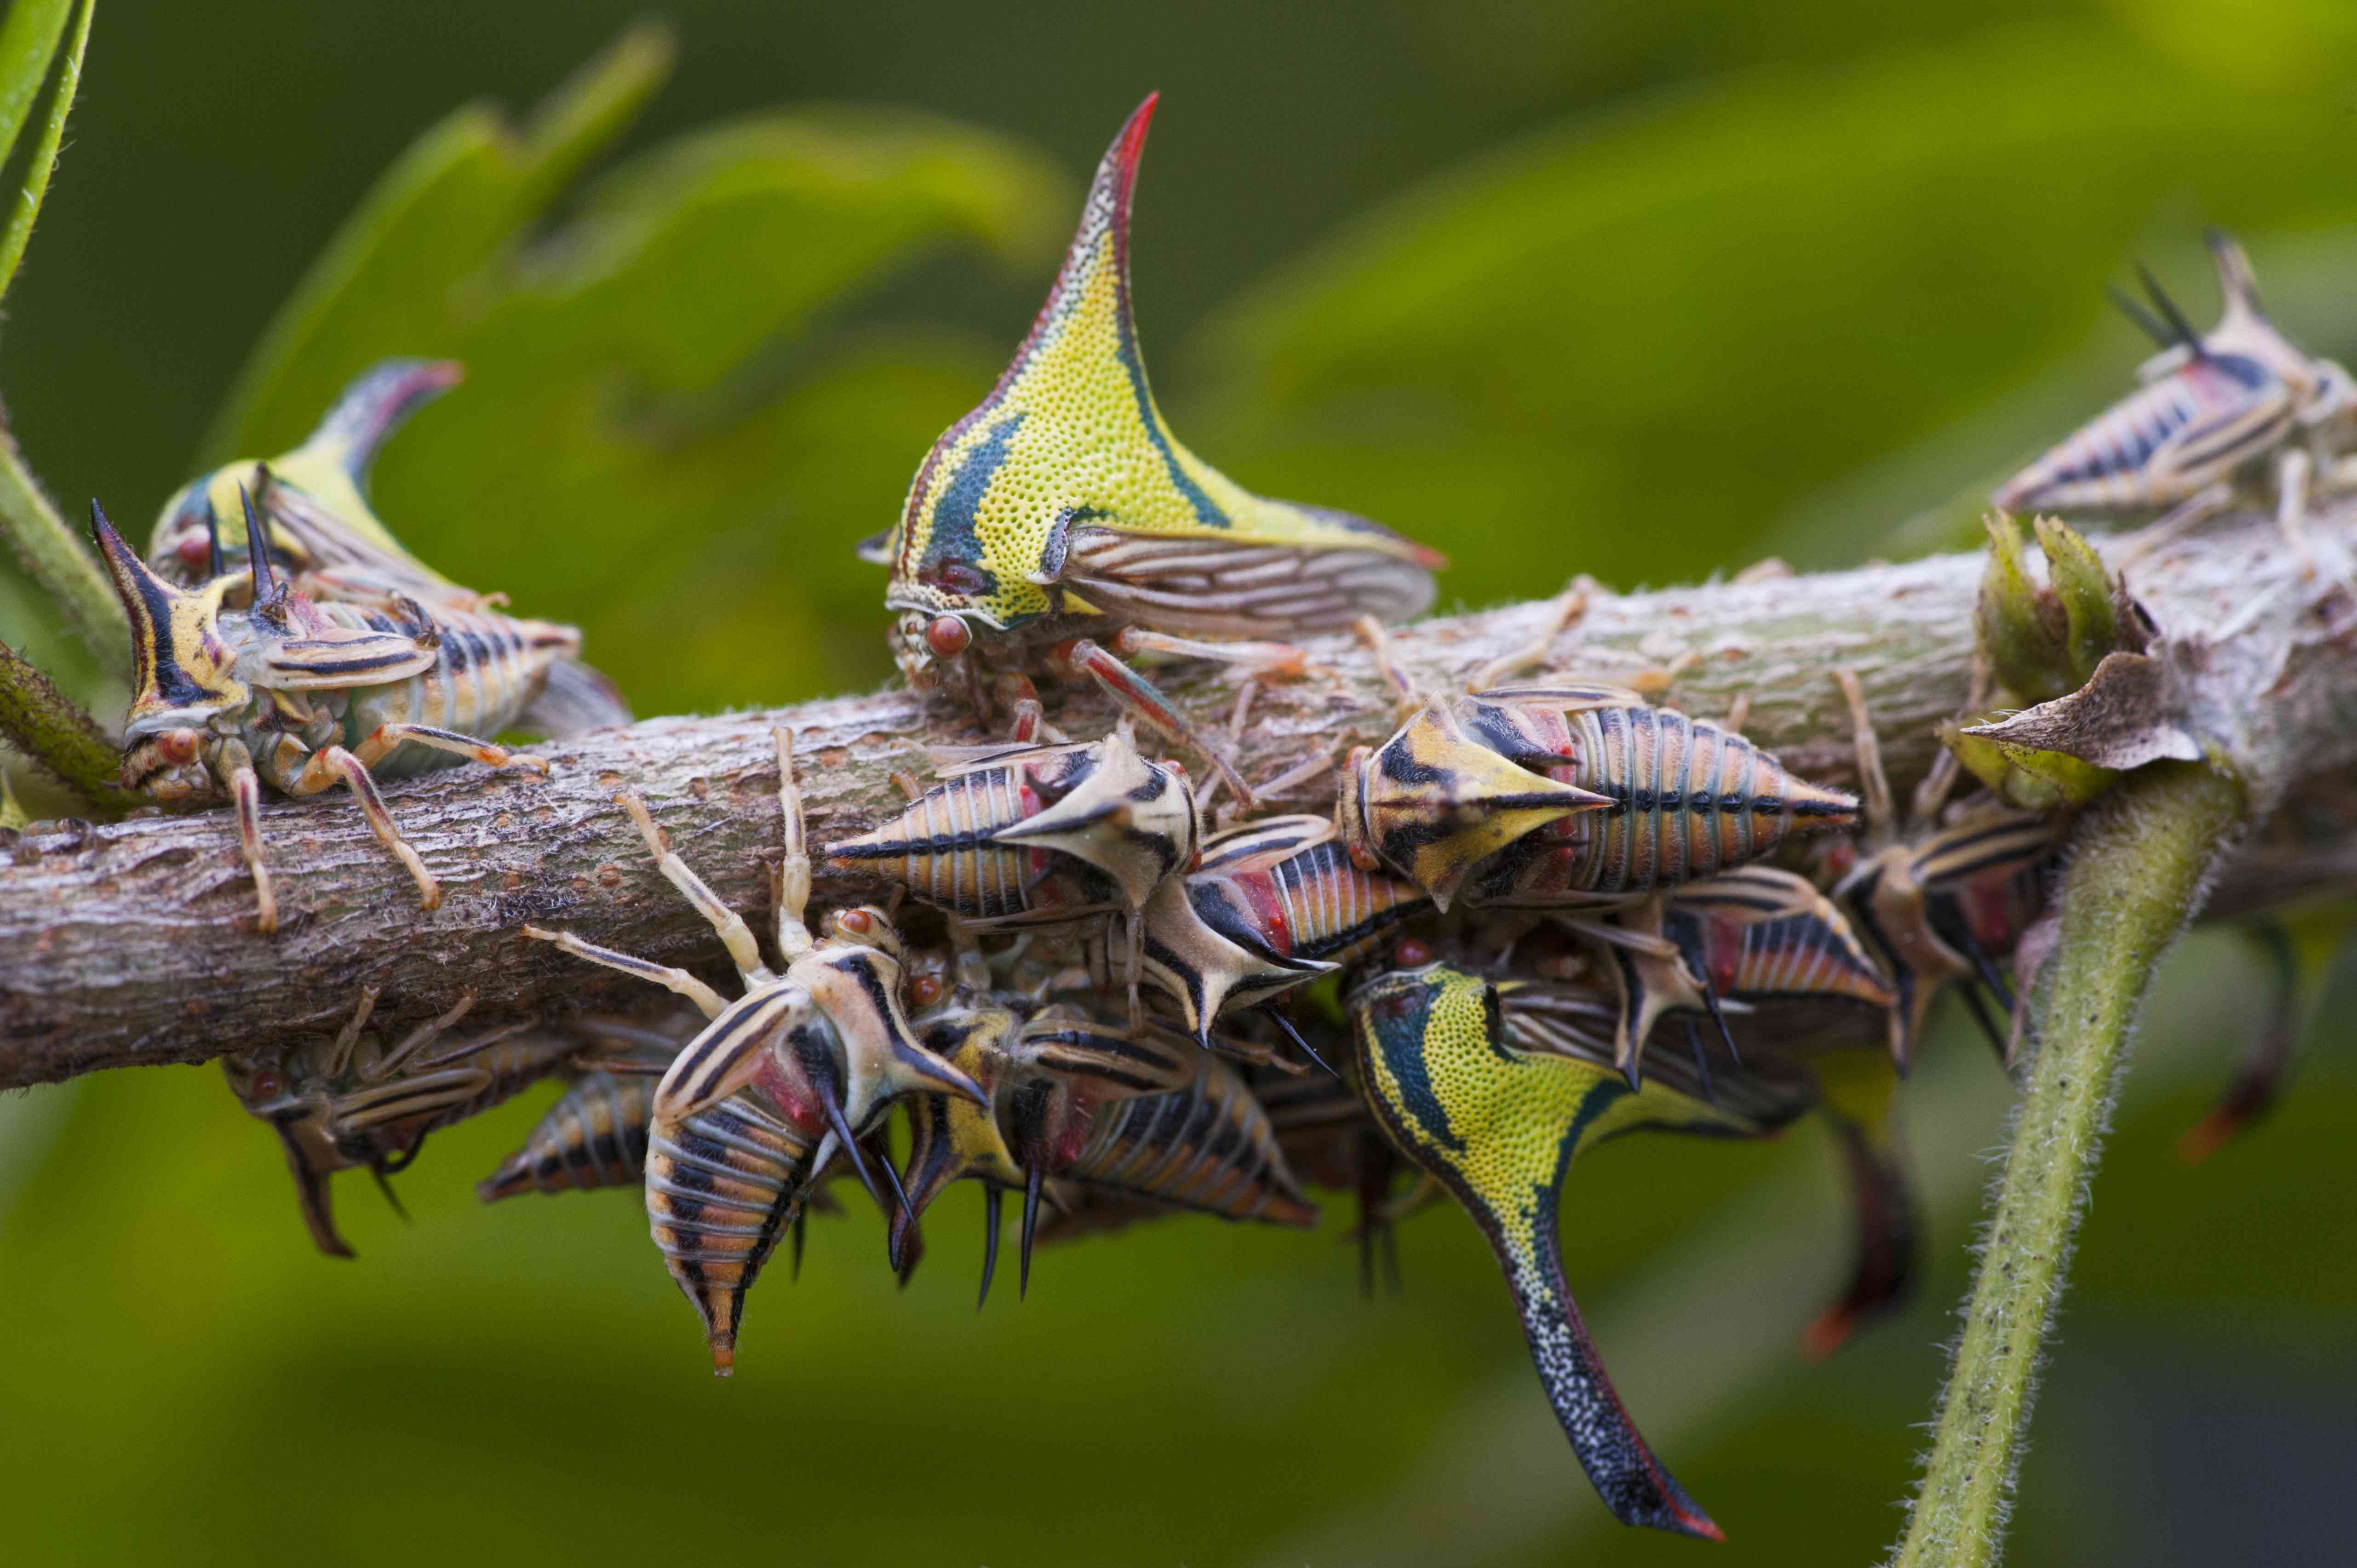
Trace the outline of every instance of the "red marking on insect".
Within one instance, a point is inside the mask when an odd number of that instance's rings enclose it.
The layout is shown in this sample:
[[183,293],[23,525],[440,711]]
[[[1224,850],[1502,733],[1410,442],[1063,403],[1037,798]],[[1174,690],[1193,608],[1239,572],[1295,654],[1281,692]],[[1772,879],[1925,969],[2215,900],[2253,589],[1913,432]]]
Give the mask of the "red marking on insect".
[[945,988],[938,978],[931,975],[919,975],[910,982],[910,998],[920,1009],[929,1007],[939,1001]]
[[266,1070],[256,1075],[253,1082],[252,1089],[254,1095],[264,1098],[274,1097],[281,1090],[281,1079],[275,1072]]
[[965,622],[956,616],[938,616],[929,623],[925,634],[927,645],[935,656],[945,660],[953,658],[964,651],[971,642],[971,632]]
[[1431,961],[1432,955],[1429,944],[1420,939],[1407,938],[1402,940],[1394,948],[1394,961],[1401,968],[1419,968]]
[[864,935],[871,930],[874,923],[871,916],[865,910],[852,909],[841,912],[838,918],[839,924],[847,930]]
[[192,573],[199,573],[207,570],[210,565],[211,548],[209,539],[192,536],[184,539],[176,546],[175,553],[184,567]]

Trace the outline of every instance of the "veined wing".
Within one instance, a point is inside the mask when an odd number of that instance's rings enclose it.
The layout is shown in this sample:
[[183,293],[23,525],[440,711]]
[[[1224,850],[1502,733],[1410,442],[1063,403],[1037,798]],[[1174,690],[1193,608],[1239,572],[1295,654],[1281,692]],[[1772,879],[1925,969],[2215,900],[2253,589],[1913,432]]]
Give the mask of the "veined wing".
[[1410,618],[1430,606],[1436,589],[1426,567],[1381,549],[1234,542],[1197,537],[1154,536],[1085,526],[1074,528],[1057,586],[1101,613],[1176,632],[1250,637],[1284,637],[1308,630],[1340,628],[1368,612],[1388,621]]

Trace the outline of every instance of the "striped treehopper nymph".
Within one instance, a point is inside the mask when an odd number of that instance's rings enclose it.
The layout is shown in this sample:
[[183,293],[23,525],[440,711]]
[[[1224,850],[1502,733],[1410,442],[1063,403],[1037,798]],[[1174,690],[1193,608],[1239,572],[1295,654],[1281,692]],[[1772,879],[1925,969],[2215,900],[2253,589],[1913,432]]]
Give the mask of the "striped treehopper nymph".
[[[1349,997],[1355,1065],[1368,1105],[1399,1150],[1448,1189],[1487,1234],[1507,1275],[1543,1387],[1591,1483],[1621,1522],[1713,1539],[1722,1534],[1656,1460],[1615,1394],[1563,1277],[1556,1224],[1563,1184],[1573,1156],[1603,1138],[1644,1127],[1757,1136],[1807,1108],[1806,1085],[1780,1095],[1763,1083],[1749,1104],[1727,1083],[1714,1101],[1668,1087],[1676,1069],[1666,1063],[1634,1090],[1583,1035],[1540,1010],[1534,1025],[1510,1025],[1499,987],[1469,972],[1438,962],[1377,974]],[[1548,1048],[1532,1048],[1534,1029]]]
[[[912,1093],[944,1091],[983,1102],[980,1086],[916,1039],[901,1005],[900,938],[882,911],[866,907],[834,912],[816,936],[803,921],[812,884],[799,789],[794,779],[791,731],[775,735],[786,849],[777,882],[775,943],[784,969],[768,968],[750,928],[677,856],[636,795],[617,796],[664,875],[713,926],[739,973],[744,993],[731,1004],[692,974],[592,944],[572,934],[525,926],[525,934],[597,963],[661,984],[694,1003],[710,1022],[669,1067],[655,1091],[652,1135],[658,1144],[696,1115],[747,1090],[811,1138],[810,1171],[820,1174],[840,1154],[887,1213],[906,1201],[886,1202],[860,1150],[860,1140],[880,1123],[895,1100]],[[651,1213],[659,1197],[651,1163],[648,1192]],[[897,1186],[897,1173],[887,1161],[883,1172]]]
[[1207,1048],[1221,1013],[1268,1002],[1285,991],[1362,958],[1399,924],[1430,908],[1430,900],[1412,883],[1356,865],[1346,853],[1330,821],[1293,814],[1252,822],[1207,839],[1197,868],[1157,889],[1145,917],[1145,972],[1176,1010],[1178,1025]]
[[1448,703],[1427,703],[1378,748],[1354,752],[1342,770],[1337,813],[1348,849],[1361,866],[1387,865],[1422,885],[1445,909],[1459,896],[1490,907],[1550,908],[1585,906],[1708,877],[1768,854],[1792,834],[1846,827],[1857,821],[1857,800],[1796,778],[1739,735],[1649,703],[1635,692],[1588,684],[1496,687]]
[[1606,918],[1574,922],[1607,955],[1621,995],[1615,1059],[1625,1072],[1638,1072],[1646,1041],[1666,1015],[1684,1014],[1691,1049],[1706,1091],[1710,1080],[1694,1018],[1706,1014],[1733,1058],[1737,1049],[1725,1010],[1758,1003],[1856,1004],[1885,1013],[1895,1005],[1896,995],[1837,908],[1803,877],[1773,867],[1750,865],[1620,908]]
[[655,1081],[701,1026],[701,1015],[692,1008],[683,1008],[649,1025],[594,1015],[569,1021],[567,1027],[584,1037],[581,1069],[562,1096],[548,1108],[524,1144],[478,1186],[479,1198],[488,1203],[532,1191],[546,1193],[639,1186],[643,1176]]
[[[146,563],[162,580],[192,592],[222,576],[247,573],[250,538],[240,491],[253,497],[275,560],[309,599],[396,613],[406,599],[437,613],[468,614],[499,608],[504,600],[455,584],[407,551],[375,513],[368,499],[368,476],[378,451],[417,409],[459,382],[464,369],[455,362],[396,359],[382,361],[354,380],[304,444],[273,459],[233,461],[185,487],[167,500],[152,536]],[[554,738],[630,722],[630,710],[605,677],[572,657],[554,660],[517,719],[517,727]],[[227,592],[236,605],[244,584],[233,581]]]
[[1112,735],[1090,743],[1007,747],[965,762],[896,819],[866,833],[829,845],[828,855],[838,866],[868,871],[892,881],[977,929],[1049,925],[1116,910],[1127,914],[1130,930],[1128,980],[1135,999],[1141,911],[1156,887],[1194,860],[1201,822],[1183,768],[1147,761],[1137,752],[1125,723]]
[[522,1023],[504,1025],[441,1049],[430,1049],[473,1005],[471,993],[443,1015],[420,1026],[391,1046],[367,1026],[379,993],[370,988],[336,1035],[221,1058],[231,1087],[249,1113],[270,1123],[282,1140],[307,1229],[319,1251],[333,1257],[354,1256],[334,1226],[329,1179],[339,1170],[368,1168],[392,1200],[388,1177],[414,1162],[426,1134],[489,1109],[565,1067],[580,1052],[579,1040]]
[[2311,489],[2345,489],[2357,481],[2357,467],[2346,456],[2357,443],[2357,382],[2337,363],[2310,357],[2289,342],[2263,313],[2247,260],[2233,240],[2213,230],[2207,238],[2218,274],[2223,314],[2211,332],[2200,335],[2147,272],[2143,276],[2162,319],[2157,320],[2122,293],[2114,297],[2162,348],[2139,371],[2144,386],[2084,425],[1997,489],[1991,499],[2001,510],[2104,515],[2167,512],[2158,526],[2165,535],[2190,526],[2230,505],[2237,485],[2271,465],[2281,523],[2296,550],[2309,550],[2302,526]]
[[92,502],[92,531],[133,628],[134,689],[124,728],[124,786],[166,805],[231,800],[237,808],[241,848],[255,883],[261,930],[277,928],[277,901],[264,857],[260,811],[262,784],[297,799],[342,786],[350,789],[376,836],[413,875],[425,908],[439,907],[440,885],[398,832],[375,780],[404,778],[468,761],[546,772],[546,762],[475,737],[513,725],[534,699],[553,664],[577,652],[581,639],[574,628],[479,610],[437,609],[397,595],[382,608],[312,598],[277,573],[268,551],[248,553],[249,603],[242,610],[223,607],[235,576],[217,575],[193,593],[167,584],[136,557]]
[[1429,606],[1440,557],[1369,521],[1345,513],[1256,497],[1201,461],[1169,432],[1147,386],[1130,301],[1129,218],[1140,153],[1157,99],[1149,96],[1133,114],[1101,163],[1060,273],[1031,330],[988,398],[943,434],[917,471],[897,525],[862,546],[863,556],[892,568],[886,606],[899,616],[894,641],[901,668],[920,688],[951,682],[985,703],[985,665],[1016,673],[1040,650],[1053,671],[1094,679],[1126,711],[1202,750],[1247,804],[1252,790],[1125,658],[1147,651],[1225,660],[1266,675],[1298,672],[1302,655],[1284,642],[1200,640],[1291,637],[1304,630],[1343,628],[1363,614],[1405,620]]

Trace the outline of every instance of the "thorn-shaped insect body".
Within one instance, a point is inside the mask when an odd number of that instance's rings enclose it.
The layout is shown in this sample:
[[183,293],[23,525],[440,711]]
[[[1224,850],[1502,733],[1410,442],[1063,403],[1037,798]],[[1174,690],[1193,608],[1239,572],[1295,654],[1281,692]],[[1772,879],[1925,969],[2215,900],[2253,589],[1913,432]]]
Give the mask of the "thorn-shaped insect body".
[[2157,320],[2123,294],[2114,296],[2163,349],[2142,368],[2140,389],[2115,404],[1999,487],[1991,498],[2000,510],[2109,515],[2172,510],[2162,526],[2190,524],[2230,504],[2236,481],[2272,463],[2281,519],[2296,547],[2305,548],[2300,527],[2313,475],[2341,489],[2357,478],[2335,462],[2357,444],[2357,385],[2340,365],[2305,354],[2280,333],[2262,311],[2247,260],[2233,239],[2213,231],[2208,238],[2219,281],[2223,313],[2211,333],[2199,334],[2147,273],[2144,280],[2162,319]]
[[1620,1405],[1564,1281],[1556,1230],[1562,1185],[1573,1156],[1599,1139],[1637,1128],[1665,1124],[1691,1131],[1716,1125],[1740,1136],[1761,1129],[1727,1107],[1674,1092],[1658,1077],[1633,1091],[1609,1065],[1521,1047],[1506,1026],[1497,987],[1446,962],[1379,974],[1349,998],[1358,1071],[1368,1104],[1402,1153],[1445,1185],[1488,1235],[1507,1275],[1543,1386],[1577,1455],[1599,1494],[1621,1522],[1715,1539],[1721,1533],[1656,1460]]
[[1893,844],[1857,865],[1832,895],[1887,974],[1893,995],[1889,1044],[1892,1059],[1904,1070],[1933,1003],[1942,990],[1955,983],[2001,1058],[2010,1054],[2007,1036],[1996,1021],[2014,1009],[2014,996],[1998,965],[2044,907],[2047,882],[2067,825],[2056,816],[1995,807],[1910,843]]
[[234,801],[242,850],[256,886],[260,930],[277,927],[276,897],[263,853],[261,785],[296,799],[347,787],[377,838],[413,875],[425,908],[439,907],[440,886],[393,822],[376,783],[470,761],[546,773],[546,762],[474,737],[511,726],[541,687],[553,662],[579,650],[574,628],[479,611],[429,610],[399,595],[390,609],[314,600],[277,573],[267,550],[247,555],[252,603],[240,611],[221,607],[231,577],[217,577],[193,593],[163,581],[134,553],[92,502],[92,532],[132,626],[135,682],[124,728],[124,787],[164,804]]
[[1670,710],[1652,707],[1634,692],[1596,685],[1496,687],[1416,714],[1379,748],[1353,756],[1344,769],[1338,811],[1346,843],[1361,865],[1385,864],[1421,883],[1445,908],[1460,894],[1491,907],[1559,908],[1597,902],[1595,896],[1639,895],[1714,875],[1766,854],[1792,833],[1846,827],[1857,818],[1856,799],[1795,778],[1741,736]]
[[1616,1058],[1625,1072],[1638,1072],[1644,1045],[1667,1014],[1706,1014],[1734,1060],[1737,1044],[1721,1004],[1852,1002],[1887,1013],[1897,997],[1838,909],[1803,877],[1774,867],[1749,865],[1689,884],[1598,918],[1574,922],[1609,957],[1621,993]]
[[230,1086],[249,1113],[271,1124],[282,1141],[307,1227],[320,1252],[339,1258],[354,1255],[334,1226],[329,1179],[336,1171],[367,1167],[382,1182],[414,1161],[426,1134],[489,1109],[564,1067],[580,1047],[569,1036],[522,1024],[504,1025],[446,1046],[437,1043],[471,1009],[472,994],[392,1045],[367,1026],[379,993],[364,989],[353,1013],[337,1034],[221,1058]]
[[1145,916],[1145,973],[1175,1007],[1179,1025],[1206,1048],[1222,1012],[1257,1004],[1362,957],[1399,924],[1428,909],[1430,902],[1415,885],[1353,863],[1327,819],[1297,815],[1262,819],[1216,835],[1205,842],[1197,869],[1158,888]]
[[544,1114],[524,1144],[477,1186],[479,1200],[489,1203],[534,1191],[546,1194],[640,1185],[644,1176],[654,1086],[651,1077],[596,1069],[581,1074]]
[[1852,1201],[1857,1233],[1851,1276],[1842,1296],[1818,1316],[1803,1334],[1803,1350],[1812,1359],[1823,1359],[1847,1342],[1859,1328],[1906,1305],[1913,1295],[1919,1274],[1921,1226],[1910,1177],[1897,1144],[1892,1101],[1898,1076],[1894,1063],[1870,1052],[1833,1051],[1813,1058],[1822,1115],[1834,1133]]
[[[152,536],[146,564],[166,583],[192,591],[228,575],[231,604],[242,593],[253,532],[265,536],[274,559],[309,599],[396,616],[411,601],[436,614],[470,615],[495,609],[503,600],[455,584],[408,552],[374,511],[368,499],[369,472],[381,447],[420,408],[459,382],[464,370],[456,362],[398,359],[381,361],[354,380],[304,444],[273,459],[233,461],[190,483],[167,500]],[[630,721],[629,707],[606,678],[565,652],[551,662],[516,719],[516,727],[555,738]],[[249,532],[240,491],[252,495],[264,527]],[[478,660],[496,663],[504,655],[496,643],[485,643]]]
[[[836,911],[816,937],[803,921],[812,879],[789,731],[775,735],[785,848],[779,878],[775,940],[785,968],[776,972],[765,964],[752,930],[675,854],[638,798],[618,797],[665,876],[713,926],[739,973],[745,993],[730,1004],[692,974],[592,944],[570,933],[524,927],[525,933],[585,959],[658,983],[693,1000],[710,1022],[668,1068],[655,1092],[651,1146],[658,1148],[690,1119],[748,1090],[757,1092],[741,1110],[752,1126],[771,1112],[804,1133],[822,1128],[807,1151],[813,1174],[839,1154],[889,1213],[858,1145],[899,1098],[941,1090],[982,1103],[985,1097],[972,1079],[920,1045],[901,1008],[900,938],[882,911],[866,908]],[[647,1191],[660,1241],[664,1228],[654,1160],[651,1155]],[[702,1311],[707,1304],[683,1273],[681,1281]],[[716,1364],[726,1366],[722,1341],[714,1338]],[[763,1133],[763,1159],[774,1139]]]
[[546,1193],[639,1186],[642,1181],[651,1124],[654,1082],[702,1025],[702,1015],[692,1007],[683,1007],[650,1025],[596,1015],[572,1021],[566,1027],[581,1038],[576,1072],[565,1093],[547,1109],[525,1143],[477,1187],[479,1198],[486,1204],[532,1191]]
[[1125,725],[1097,742],[1011,748],[966,762],[892,821],[865,834],[833,843],[827,853],[835,865],[880,875],[976,929],[1016,928],[1060,922],[1111,911],[1125,912],[1130,920],[1130,983],[1135,993],[1139,915],[1155,889],[1194,861],[1200,832],[1200,816],[1183,768],[1143,758]]
[[1160,693],[1122,661],[1131,652],[1156,651],[1230,660],[1265,674],[1297,672],[1302,655],[1284,643],[1192,640],[1290,637],[1304,630],[1344,628],[1363,613],[1404,620],[1429,606],[1439,556],[1359,517],[1254,496],[1197,457],[1168,428],[1149,390],[1132,313],[1128,249],[1131,202],[1154,97],[1133,113],[1100,166],[1062,269],[1031,330],[987,399],[942,435],[917,471],[898,525],[862,547],[863,555],[892,568],[886,606],[899,614],[897,656],[914,685],[952,682],[982,699],[981,664],[1017,668],[1032,650],[1054,649],[1051,666],[1096,680],[1125,710],[1204,750],[1246,803],[1253,795],[1225,759],[1207,747]]

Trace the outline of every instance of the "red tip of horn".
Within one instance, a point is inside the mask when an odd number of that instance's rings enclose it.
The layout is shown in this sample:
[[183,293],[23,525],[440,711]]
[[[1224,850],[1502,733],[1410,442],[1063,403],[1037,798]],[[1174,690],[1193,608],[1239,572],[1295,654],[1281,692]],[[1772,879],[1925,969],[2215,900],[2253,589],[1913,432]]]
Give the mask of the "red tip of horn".
[[1114,182],[1114,227],[1117,242],[1125,248],[1132,197],[1144,143],[1159,99],[1158,91],[1149,92],[1125,124],[1106,156],[1099,177],[1110,175]]

